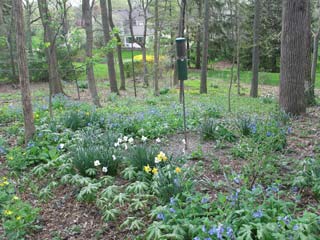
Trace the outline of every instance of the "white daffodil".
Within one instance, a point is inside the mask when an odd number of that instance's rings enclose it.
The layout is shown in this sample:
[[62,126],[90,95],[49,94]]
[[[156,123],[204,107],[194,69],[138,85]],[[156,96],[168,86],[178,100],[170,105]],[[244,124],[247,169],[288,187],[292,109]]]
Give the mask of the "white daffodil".
[[185,145],[186,144],[186,140],[184,139],[182,139],[182,143]]
[[99,160],[95,160],[94,162],[94,166],[97,167],[101,165],[100,161]]
[[134,140],[131,136],[128,140],[129,143],[132,144],[133,144]]
[[117,159],[115,155],[112,155],[112,159],[115,161]]
[[127,142],[128,141],[128,137],[126,136],[124,136],[123,139],[123,141]]
[[114,144],[115,147],[118,147],[119,145],[118,141],[117,143]]
[[155,162],[156,164],[161,162],[161,159],[157,157],[155,157]]
[[161,139],[159,138],[157,138],[156,141],[157,143],[161,143]]
[[122,139],[120,138],[118,138],[118,143],[122,143]]
[[142,136],[141,140],[144,142],[148,141],[147,140],[147,137],[143,136]]
[[128,148],[127,144],[124,144],[124,149],[127,150]]
[[103,167],[102,170],[102,172],[107,173],[108,172],[108,168],[107,167]]

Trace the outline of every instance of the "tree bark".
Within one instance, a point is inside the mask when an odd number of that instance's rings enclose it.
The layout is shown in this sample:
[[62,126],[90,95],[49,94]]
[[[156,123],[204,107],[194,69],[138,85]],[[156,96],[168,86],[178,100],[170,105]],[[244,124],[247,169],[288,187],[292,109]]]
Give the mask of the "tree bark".
[[[119,33],[116,33],[115,36],[117,40],[117,52],[118,60],[120,75],[121,82],[120,83],[120,90],[126,90],[126,86],[125,77],[123,60],[122,55],[122,42]],[[115,27],[113,20],[112,11],[112,2],[113,1],[109,0],[108,1],[109,18],[110,26],[113,30]]]
[[239,95],[241,94],[240,89],[240,53],[241,41],[240,26],[240,11],[239,0],[238,0],[235,2],[236,8],[236,35],[237,47],[236,52],[237,70],[237,94]]
[[28,66],[25,43],[26,41],[24,29],[23,13],[22,0],[13,0],[12,2],[13,4],[16,34],[17,59],[18,65],[19,77],[21,89],[22,104],[23,108],[24,119],[25,139],[25,144],[31,139],[35,132],[33,113],[31,99],[30,87]]
[[154,82],[155,90],[154,94],[157,96],[159,96],[159,74],[159,57],[158,46],[159,38],[158,33],[159,27],[159,23],[158,0],[155,0],[155,19],[154,38]]
[[208,53],[209,33],[209,18],[210,20],[209,13],[209,4],[208,0],[205,0],[204,3],[204,10],[205,14],[204,19],[203,40],[203,49],[202,58],[201,75],[200,94],[206,94],[207,92],[207,71],[208,57]]
[[250,96],[255,98],[258,97],[258,87],[259,69],[260,59],[259,55],[260,33],[259,34],[260,28],[260,11],[261,9],[260,0],[255,0],[255,8],[254,12],[255,12],[253,29],[254,35],[253,43],[252,62],[252,73],[253,75],[251,83],[251,87]]
[[144,86],[148,87],[149,85],[148,72],[146,54],[146,46],[147,30],[148,20],[147,11],[150,1],[151,0],[143,0],[141,1],[142,5],[144,18],[144,24],[143,39],[142,46],[143,64],[143,71]]
[[32,5],[29,0],[26,0],[26,38],[28,49],[28,53],[29,51],[30,56],[33,56],[32,37],[31,21],[32,15]]
[[280,77],[280,97],[279,95],[280,107],[286,112],[295,115],[302,114],[306,112],[305,94],[304,82],[307,78],[308,75],[307,70],[306,57],[308,37],[308,26],[306,26],[308,22],[309,0],[283,0],[282,27],[281,52]]
[[54,33],[54,32],[51,26],[52,20],[49,11],[48,7],[47,0],[38,0],[38,4],[40,16],[44,30],[44,40],[46,47],[46,56],[48,64],[49,78],[49,83],[51,95],[62,94],[63,94],[63,90],[61,80],[58,71],[58,63],[56,51],[56,39]]
[[[197,29],[197,34],[196,51],[196,60],[195,67],[196,69],[200,69],[201,65],[201,25],[199,21]],[[201,0],[199,1],[198,2],[198,17],[200,21],[202,17],[202,0]]]
[[83,0],[82,3],[82,11],[84,24],[86,35],[86,70],[88,81],[89,88],[91,96],[93,102],[96,106],[101,107],[97,90],[96,85],[94,74],[93,61],[92,57],[93,57],[92,51],[93,47],[93,36],[92,15],[92,10],[93,4],[91,7],[90,0]]
[[[119,93],[117,85],[115,68],[114,63],[114,57],[112,49],[108,49],[107,58],[108,71],[109,75],[110,87],[112,93],[115,93],[119,95]],[[104,37],[105,45],[107,45],[111,39],[110,32],[109,19],[107,7],[106,2],[106,0],[100,0],[101,13],[102,19]]]
[[318,29],[314,37],[313,41],[313,58],[312,62],[311,79],[311,86],[310,93],[311,93],[313,97],[315,97],[314,92],[316,77],[317,66],[318,60],[318,52],[319,48],[318,48],[320,36],[320,17],[319,19],[319,24]]

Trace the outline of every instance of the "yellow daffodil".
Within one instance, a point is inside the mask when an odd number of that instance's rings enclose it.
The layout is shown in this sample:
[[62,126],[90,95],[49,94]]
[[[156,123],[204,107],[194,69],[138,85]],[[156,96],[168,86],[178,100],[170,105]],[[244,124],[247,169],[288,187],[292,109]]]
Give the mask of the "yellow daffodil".
[[17,216],[16,219],[17,220],[21,220],[21,216]]
[[149,164],[146,166],[144,166],[144,171],[148,173],[152,172],[151,171],[151,169],[149,165]]
[[20,199],[16,196],[15,196],[11,199],[16,201]]
[[160,152],[155,159],[155,163],[158,163],[162,161],[167,161],[168,159],[166,155],[161,150]]
[[6,177],[2,177],[2,180],[5,181],[8,179]]
[[12,158],[14,157],[10,156],[9,155],[8,160],[12,161],[14,159]]
[[153,174],[156,175],[158,174],[158,169],[157,168],[153,168],[152,171]]
[[175,172],[177,173],[181,173],[182,170],[180,169],[182,168],[176,167]]
[[88,112],[86,112],[86,115],[89,116],[91,114]]
[[8,216],[13,214],[14,213],[10,210],[5,210],[4,213],[4,215]]

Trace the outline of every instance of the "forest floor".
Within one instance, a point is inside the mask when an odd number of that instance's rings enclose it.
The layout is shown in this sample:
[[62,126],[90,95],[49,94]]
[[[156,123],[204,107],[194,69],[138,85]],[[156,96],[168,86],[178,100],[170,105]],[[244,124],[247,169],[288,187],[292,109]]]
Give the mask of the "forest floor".
[[[30,240],[59,239],[77,240],[100,239],[116,240],[123,239],[133,239],[139,232],[119,228],[128,216],[125,208],[116,221],[111,221],[107,223],[103,221],[100,210],[93,204],[76,201],[76,196],[77,190],[74,186],[68,185],[61,185],[53,190],[51,199],[46,202],[39,200],[36,193],[30,189],[18,194],[20,198],[31,203],[32,205],[41,209],[40,216],[36,224],[41,227],[25,237]],[[185,152],[183,143],[182,145],[183,133],[178,133],[170,134],[162,137],[162,141],[161,146],[168,155],[179,156],[184,156],[189,159],[185,167],[187,168],[201,163],[202,167],[202,172],[195,177],[199,191],[208,194],[212,200],[217,198],[217,189],[221,188],[223,192],[223,183],[226,179],[225,173],[226,169],[232,172],[240,173],[247,163],[244,159],[234,157],[232,150],[234,143],[225,143],[220,147],[220,142],[214,141],[203,141],[196,129],[192,130],[188,132],[188,148]],[[307,114],[297,118],[292,119],[291,125],[292,129],[292,133],[287,137],[287,145],[284,151],[278,153],[282,158],[287,160],[280,168],[279,172],[283,175],[295,174],[295,165],[290,163],[290,159],[301,161],[306,158],[313,157],[320,152],[320,106],[309,108]],[[19,91],[15,86],[9,85],[0,85],[0,103],[11,103],[18,101]],[[301,190],[302,199],[299,205],[308,208],[317,208],[319,202],[309,190]],[[35,94],[35,96],[40,98],[46,95],[47,87],[45,83],[32,84],[32,90]],[[274,94],[274,97],[278,95],[277,88],[270,86],[260,86],[260,95]],[[4,156],[0,156],[0,176],[7,176],[9,171],[6,165]],[[89,99],[88,91],[84,89],[81,93],[81,100],[86,101]],[[9,136],[9,145],[13,146],[17,144],[17,140],[15,136]],[[71,94],[73,99],[76,99],[76,94],[70,85],[67,94]],[[8,138],[8,134],[2,129],[0,129],[0,135],[4,138]],[[41,186],[43,183],[40,179],[35,184]],[[124,180],[120,178],[116,180],[120,184]],[[126,94],[131,95],[132,91],[128,93],[121,93],[122,97]],[[18,176],[17,183],[21,181]],[[0,226],[0,237],[3,230],[2,231]],[[249,88],[245,84],[243,88]],[[317,213],[320,215],[319,208]]]

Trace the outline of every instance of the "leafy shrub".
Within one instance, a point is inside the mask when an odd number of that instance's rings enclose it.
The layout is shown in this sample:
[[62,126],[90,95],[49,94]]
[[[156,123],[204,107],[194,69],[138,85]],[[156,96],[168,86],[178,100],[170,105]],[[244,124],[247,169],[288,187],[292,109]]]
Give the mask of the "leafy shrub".
[[104,128],[104,118],[99,115],[96,111],[88,111],[76,110],[72,109],[64,114],[64,116],[62,116],[62,122],[65,127],[68,128],[72,129],[74,131],[78,130],[90,125],[95,125],[101,128]]
[[204,118],[221,118],[222,114],[219,108],[215,107],[209,107],[205,109],[203,115]]
[[241,116],[239,116],[236,122],[236,125],[240,132],[243,136],[248,136],[256,133],[257,130],[256,121],[252,120],[253,119],[249,116],[247,116],[244,114]]
[[76,141],[74,145],[71,150],[71,155],[72,161],[74,166],[81,175],[94,177],[100,173],[101,174],[116,175],[118,166],[119,165],[118,152],[114,145],[116,139],[113,135],[106,133],[102,133],[98,131],[93,129],[89,129],[80,133],[76,138]]
[[201,125],[201,135],[203,140],[225,140],[231,142],[233,142],[236,138],[234,134],[226,127],[226,123],[220,122],[216,120],[211,118],[206,118]]
[[143,168],[148,165],[152,168],[155,167],[155,158],[157,155],[159,151],[157,147],[148,147],[147,145],[143,144],[141,145],[137,145],[131,148],[129,152],[128,153],[128,158],[130,165],[131,165],[140,171],[143,171]]
[[0,178],[0,216],[5,234],[8,239],[17,240],[23,239],[27,232],[34,228],[33,222],[34,223],[38,216],[39,209],[34,208],[28,203],[23,201],[15,195],[15,190],[14,185],[5,177]]

